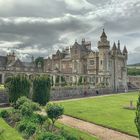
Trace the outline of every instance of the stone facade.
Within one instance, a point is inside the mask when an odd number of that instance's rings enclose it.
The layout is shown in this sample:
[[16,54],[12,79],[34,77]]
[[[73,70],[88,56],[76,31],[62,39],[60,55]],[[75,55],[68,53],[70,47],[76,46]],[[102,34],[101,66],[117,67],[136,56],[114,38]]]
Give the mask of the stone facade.
[[56,75],[53,78],[55,82],[55,80],[57,75],[61,75],[65,78],[67,83],[78,83],[78,81],[81,76],[85,78],[84,79],[83,83],[87,83],[91,86],[95,87],[99,85],[103,85],[105,87],[110,87],[115,90],[113,91],[118,91],[118,89],[127,89],[127,67],[126,69],[128,53],[125,45],[123,51],[120,50],[120,44],[119,40],[116,46],[116,43],[114,43],[112,48],[110,47],[110,43],[107,39],[107,36],[104,30],[103,31],[98,42],[98,51],[93,51],[91,48],[91,42],[88,42],[84,39],[83,38],[80,44],[76,41],[73,45],[61,51],[59,50],[58,50],[55,55],[54,53],[51,58],[49,56],[46,60],[45,58],[44,72]]
[[44,59],[44,68],[42,69],[40,62],[36,65],[35,64],[34,59],[32,56],[31,62],[22,62],[20,59],[16,58],[15,53],[11,53],[6,56],[0,56],[0,82],[4,84],[6,77],[17,74],[21,73],[22,74],[26,74],[29,76],[36,74],[47,74],[51,76],[53,84],[53,86],[61,86],[61,85],[66,83],[68,85],[78,85],[81,80],[80,84],[85,85],[86,85],[91,88],[110,88],[114,90],[114,91],[118,91],[120,89],[127,89],[127,67],[126,69],[127,62],[127,58],[128,56],[126,47],[125,46],[122,52],[120,49],[120,43],[118,40],[117,46],[115,42],[112,47],[110,47],[110,43],[107,39],[107,36],[104,30],[103,31],[98,42],[98,51],[93,51],[91,48],[91,42],[87,41],[84,39],[82,39],[81,43],[75,42],[72,46],[68,47],[61,51],[59,50],[54,54],[46,59]]

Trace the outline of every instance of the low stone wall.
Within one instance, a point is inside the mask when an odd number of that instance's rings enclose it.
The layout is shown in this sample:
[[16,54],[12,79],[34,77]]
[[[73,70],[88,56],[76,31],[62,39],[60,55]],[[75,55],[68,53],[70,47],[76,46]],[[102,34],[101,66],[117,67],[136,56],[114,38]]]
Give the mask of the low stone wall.
[[51,90],[51,100],[61,100],[66,99],[77,98],[91,96],[96,96],[100,95],[109,94],[113,92],[112,89],[108,88],[98,89],[86,89],[86,90],[82,88],[78,88],[73,89],[59,89]]
[[140,88],[140,76],[128,76],[128,81],[132,84],[138,88]]

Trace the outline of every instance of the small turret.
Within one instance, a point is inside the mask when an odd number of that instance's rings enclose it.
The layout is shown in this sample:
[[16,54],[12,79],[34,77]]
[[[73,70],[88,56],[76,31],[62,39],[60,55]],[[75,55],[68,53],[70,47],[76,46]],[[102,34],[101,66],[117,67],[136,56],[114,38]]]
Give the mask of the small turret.
[[116,43],[114,42],[112,49],[112,50],[116,51],[114,50],[117,50]]
[[107,40],[107,36],[103,28],[103,31],[100,37],[100,41],[98,41],[98,48],[108,48],[109,50],[110,46],[110,42]]
[[120,41],[118,39],[118,45],[117,43],[118,47],[118,54],[121,54],[120,45]]
[[124,46],[123,53],[123,54],[127,54],[128,52],[126,48],[126,46]]
[[85,38],[83,38],[82,41],[82,45],[86,44],[85,43]]

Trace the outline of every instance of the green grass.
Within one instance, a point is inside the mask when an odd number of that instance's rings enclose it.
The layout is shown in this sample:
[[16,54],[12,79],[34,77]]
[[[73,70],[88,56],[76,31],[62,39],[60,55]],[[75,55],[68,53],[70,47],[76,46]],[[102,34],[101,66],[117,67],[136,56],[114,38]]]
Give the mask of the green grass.
[[15,129],[11,127],[1,118],[0,119],[0,129],[4,129],[4,131],[1,135],[0,133],[0,140],[23,140],[23,139],[20,135]]
[[75,128],[70,127],[66,125],[59,123],[58,123],[55,125],[59,128],[62,128],[71,134],[75,135],[74,136],[82,138],[84,140],[98,140],[96,137],[85,132],[79,130]]
[[132,93],[124,94],[107,96],[94,98],[83,99],[75,101],[68,101],[60,103],[64,106],[65,112],[63,112],[67,115],[69,115],[84,120],[98,124],[118,130],[124,132],[134,135],[138,135],[134,121],[135,115],[135,111],[133,110],[129,110],[122,108],[125,106],[130,104],[130,100],[133,100],[133,102],[136,106],[136,102],[138,97],[138,93],[134,92]]

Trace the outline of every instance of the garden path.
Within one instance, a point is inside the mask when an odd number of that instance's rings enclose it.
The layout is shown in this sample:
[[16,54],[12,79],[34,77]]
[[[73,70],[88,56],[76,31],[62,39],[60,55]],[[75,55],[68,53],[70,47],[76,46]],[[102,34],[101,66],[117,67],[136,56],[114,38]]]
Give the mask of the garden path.
[[110,129],[97,125],[96,125],[92,123],[88,122],[78,119],[74,118],[69,116],[63,115],[62,119],[58,119],[60,120],[58,121],[64,124],[72,127],[77,128],[82,131],[84,131],[91,134],[95,136],[101,140],[138,140],[138,138],[122,133],[114,130]]

